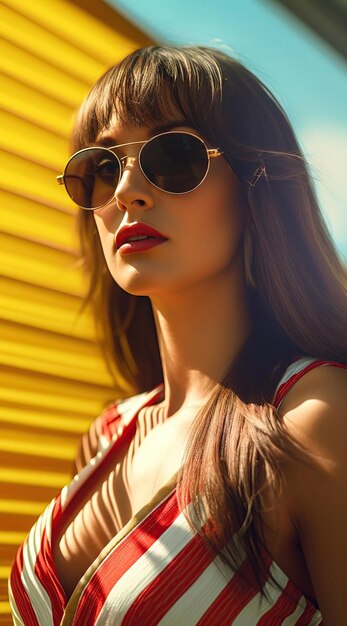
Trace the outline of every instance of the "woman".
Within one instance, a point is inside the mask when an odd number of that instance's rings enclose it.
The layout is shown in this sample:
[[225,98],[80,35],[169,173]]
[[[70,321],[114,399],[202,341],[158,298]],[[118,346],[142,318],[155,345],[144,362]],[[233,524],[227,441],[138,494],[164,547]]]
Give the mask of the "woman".
[[128,382],[131,397],[108,408],[93,424],[79,451],[76,477],[49,506],[19,551],[9,585],[15,624],[97,624],[312,625],[339,626],[345,623],[347,483],[345,400],[347,351],[345,276],[319,213],[303,157],[283,111],[268,90],[239,63],[216,50],[201,47],[181,49],[155,46],[136,51],[98,80],[79,112],[73,139],[74,154],[59,180],[79,207],[83,257],[91,276],[90,289],[110,366]]

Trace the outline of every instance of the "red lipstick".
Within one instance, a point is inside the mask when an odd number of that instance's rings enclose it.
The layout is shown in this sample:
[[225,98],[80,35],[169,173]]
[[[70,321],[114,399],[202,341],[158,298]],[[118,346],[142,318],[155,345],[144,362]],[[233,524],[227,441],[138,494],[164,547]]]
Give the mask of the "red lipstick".
[[149,225],[140,223],[136,223],[131,225],[121,227],[117,233],[115,240],[117,249],[122,254],[145,251],[163,243],[167,240],[167,237]]

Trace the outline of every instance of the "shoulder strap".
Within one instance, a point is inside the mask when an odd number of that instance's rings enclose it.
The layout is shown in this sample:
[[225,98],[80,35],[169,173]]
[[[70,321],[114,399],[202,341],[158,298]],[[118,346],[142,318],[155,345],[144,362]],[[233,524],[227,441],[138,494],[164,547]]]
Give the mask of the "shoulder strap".
[[273,405],[278,409],[286,395],[299,379],[309,371],[317,367],[324,366],[332,366],[346,368],[347,366],[334,361],[326,361],[308,357],[304,357],[295,361],[286,369],[276,389],[274,396]]

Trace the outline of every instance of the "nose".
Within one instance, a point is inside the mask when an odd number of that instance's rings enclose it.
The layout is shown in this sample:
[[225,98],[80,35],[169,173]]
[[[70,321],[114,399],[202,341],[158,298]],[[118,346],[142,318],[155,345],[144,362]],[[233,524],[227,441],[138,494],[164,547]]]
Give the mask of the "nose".
[[118,209],[122,211],[130,211],[137,208],[150,209],[154,205],[153,188],[142,172],[140,168],[137,156],[127,157],[121,159],[122,166],[120,179],[115,191],[115,198]]

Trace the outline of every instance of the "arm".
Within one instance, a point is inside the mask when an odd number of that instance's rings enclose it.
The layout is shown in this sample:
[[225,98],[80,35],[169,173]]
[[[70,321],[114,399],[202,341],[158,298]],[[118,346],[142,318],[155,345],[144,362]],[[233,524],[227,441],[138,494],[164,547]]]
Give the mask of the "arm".
[[312,456],[312,461],[307,465],[294,460],[290,462],[286,479],[286,485],[293,521],[298,531],[303,551],[317,599],[324,619],[324,626],[345,626],[347,613],[347,409],[347,370],[330,367],[320,367],[304,376],[287,395],[282,407],[284,421],[290,434],[303,445]]

